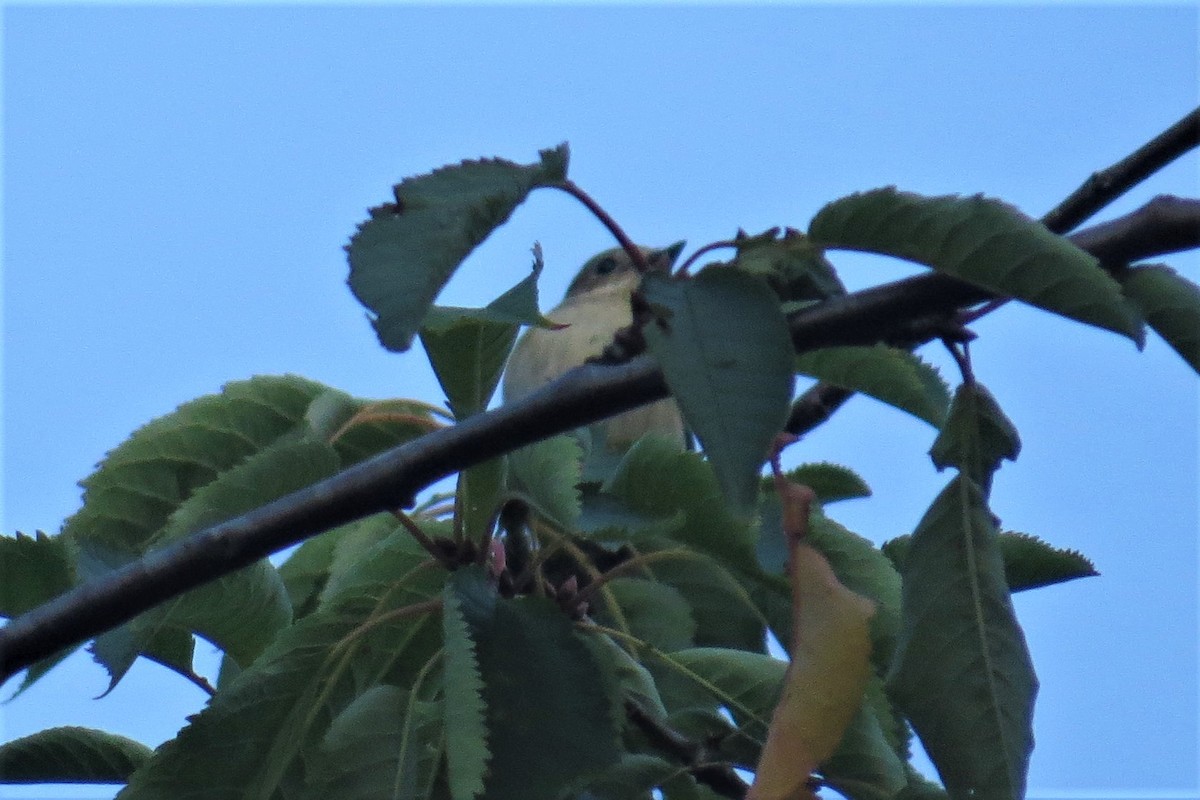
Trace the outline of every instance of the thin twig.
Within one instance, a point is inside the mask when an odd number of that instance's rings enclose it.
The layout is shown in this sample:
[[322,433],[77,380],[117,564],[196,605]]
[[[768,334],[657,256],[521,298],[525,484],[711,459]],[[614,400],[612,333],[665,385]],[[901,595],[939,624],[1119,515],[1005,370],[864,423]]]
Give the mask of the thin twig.
[[1043,224],[1054,233],[1064,234],[1072,230],[1136,185],[1184,154],[1200,145],[1200,108],[1194,110],[1132,154],[1106,169],[1094,173],[1066,199],[1042,218]]
[[696,780],[705,784],[715,792],[727,797],[740,799],[745,797],[748,787],[729,764],[719,760],[710,761],[708,749],[704,744],[692,740],[672,728],[664,721],[658,719],[633,699],[625,698],[624,706],[627,719],[642,732],[653,745],[675,757],[686,765],[686,769]]
[[400,509],[392,509],[392,514],[418,543],[424,549],[448,570],[453,570],[455,566],[452,560],[444,550],[438,546],[436,542],[429,538],[410,516]]

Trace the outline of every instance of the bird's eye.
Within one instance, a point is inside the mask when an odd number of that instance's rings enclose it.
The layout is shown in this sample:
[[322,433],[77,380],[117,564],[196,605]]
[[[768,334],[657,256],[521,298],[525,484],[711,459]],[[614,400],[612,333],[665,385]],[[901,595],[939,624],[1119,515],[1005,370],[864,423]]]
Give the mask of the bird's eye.
[[610,274],[616,269],[617,265],[616,259],[610,256],[603,259],[597,263],[594,269],[594,273],[598,276],[604,276]]

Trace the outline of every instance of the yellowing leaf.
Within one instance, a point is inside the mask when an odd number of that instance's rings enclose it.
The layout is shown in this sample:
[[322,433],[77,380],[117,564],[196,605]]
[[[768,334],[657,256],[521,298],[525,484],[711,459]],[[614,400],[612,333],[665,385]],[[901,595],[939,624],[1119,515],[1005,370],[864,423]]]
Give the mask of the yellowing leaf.
[[780,702],[776,708],[748,800],[799,800],[813,796],[807,784],[810,773],[834,752],[860,705],[870,671],[869,622],[876,604],[841,585],[823,555],[802,541],[792,545],[791,578],[793,597],[793,634],[792,657]]

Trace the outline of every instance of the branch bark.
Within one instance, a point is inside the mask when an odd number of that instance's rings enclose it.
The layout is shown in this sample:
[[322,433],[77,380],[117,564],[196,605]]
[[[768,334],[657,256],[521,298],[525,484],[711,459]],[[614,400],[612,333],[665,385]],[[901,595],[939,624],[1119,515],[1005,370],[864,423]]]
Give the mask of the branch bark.
[[[147,555],[138,561],[97,580],[88,582],[11,621],[0,633],[0,683],[39,660],[113,628],[160,603],[324,531],[371,514],[413,505],[417,492],[441,478],[535,441],[580,427],[669,395],[661,372],[647,355],[621,365],[583,365],[519,402],[478,415],[381,454],[328,479]],[[798,353],[833,345],[868,344],[897,335],[915,320],[945,314],[990,298],[989,292],[945,276],[923,275],[844,296],[793,314],[788,321]],[[1200,200],[1159,199],[1125,217],[1070,237],[1095,254],[1119,253],[1138,260],[1200,246]]]
[[[647,355],[623,365],[583,365],[519,402],[471,418],[374,457],[324,481],[144,556],[141,560],[94,581],[90,581],[11,621],[0,633],[0,683],[34,663],[113,628],[160,603],[324,531],[371,514],[413,505],[417,492],[437,480],[527,444],[580,427],[669,395],[661,372]],[[940,317],[993,297],[987,291],[944,276],[923,275],[840,297],[794,314],[788,319],[797,353],[834,345],[865,344],[904,337],[915,321]],[[1107,263],[1149,258],[1200,246],[1200,201],[1159,197],[1133,214],[1075,234],[1071,239]],[[1112,195],[1114,178],[1079,201],[1076,214]],[[1191,136],[1197,123],[1193,112],[1182,124]]]

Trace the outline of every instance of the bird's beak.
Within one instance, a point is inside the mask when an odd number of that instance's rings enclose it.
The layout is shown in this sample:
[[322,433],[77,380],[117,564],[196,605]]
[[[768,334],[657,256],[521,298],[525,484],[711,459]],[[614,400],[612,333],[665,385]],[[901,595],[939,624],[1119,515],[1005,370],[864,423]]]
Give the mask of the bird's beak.
[[686,241],[682,240],[663,248],[651,252],[649,261],[652,268],[666,272],[670,270],[676,260],[686,244]]

